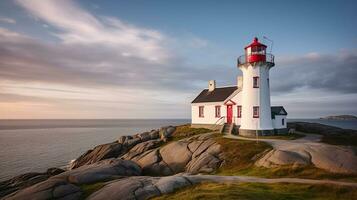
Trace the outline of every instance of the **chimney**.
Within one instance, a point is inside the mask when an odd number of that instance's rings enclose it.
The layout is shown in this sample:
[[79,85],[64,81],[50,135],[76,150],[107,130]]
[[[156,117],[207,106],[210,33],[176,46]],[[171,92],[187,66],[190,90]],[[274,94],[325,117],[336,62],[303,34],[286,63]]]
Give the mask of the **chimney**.
[[237,76],[237,87],[241,89],[243,86],[243,76]]
[[210,80],[208,86],[208,88],[210,92],[214,91],[215,87],[216,89],[216,84],[215,80]]

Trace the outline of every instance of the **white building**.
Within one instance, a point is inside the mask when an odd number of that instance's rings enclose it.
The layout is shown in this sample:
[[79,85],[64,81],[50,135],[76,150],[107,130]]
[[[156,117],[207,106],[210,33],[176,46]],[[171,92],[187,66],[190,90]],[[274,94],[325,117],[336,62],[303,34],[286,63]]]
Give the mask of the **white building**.
[[203,127],[213,129],[220,129],[224,132],[235,133],[245,136],[268,135],[283,133],[287,133],[287,126],[286,119],[287,113],[282,106],[275,106],[271,107],[270,98],[269,71],[274,65],[274,56],[266,53],[266,45],[259,43],[256,37],[253,42],[245,48],[245,55],[239,57],[237,66],[243,73],[243,77],[238,77],[236,86],[221,87],[217,88],[214,80],[209,81],[208,89],[204,89],[191,103],[192,111],[192,127]]

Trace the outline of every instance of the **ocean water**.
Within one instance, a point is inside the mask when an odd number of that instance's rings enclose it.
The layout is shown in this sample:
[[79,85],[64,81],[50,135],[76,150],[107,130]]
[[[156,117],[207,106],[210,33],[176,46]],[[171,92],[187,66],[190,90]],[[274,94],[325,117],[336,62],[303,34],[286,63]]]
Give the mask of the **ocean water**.
[[176,125],[189,123],[189,120],[181,119],[164,120],[157,119],[153,120],[0,120],[0,181],[4,180],[23,173],[32,172],[43,172],[52,167],[65,167],[71,160],[76,158],[88,150],[98,145],[115,141],[122,135],[131,135],[169,125]]
[[[190,119],[179,119],[163,120],[159,119],[151,120],[111,120],[0,120],[0,181],[4,180],[23,173],[32,172],[43,172],[51,167],[65,167],[71,160],[76,158],[88,150],[98,145],[115,141],[122,135],[130,135],[169,125],[177,125],[189,123]],[[321,123],[329,125],[352,129],[357,129],[357,121],[351,121],[319,120],[317,119],[288,119],[288,121],[301,121]]]

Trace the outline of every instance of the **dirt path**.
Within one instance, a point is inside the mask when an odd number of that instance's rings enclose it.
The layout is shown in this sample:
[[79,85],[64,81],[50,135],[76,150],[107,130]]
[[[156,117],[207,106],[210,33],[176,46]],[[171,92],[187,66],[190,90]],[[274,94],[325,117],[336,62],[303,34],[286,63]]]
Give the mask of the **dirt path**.
[[338,181],[326,180],[303,179],[299,178],[278,178],[272,179],[256,177],[246,176],[228,176],[206,175],[195,175],[187,176],[185,175],[184,177],[188,178],[191,182],[198,183],[206,181],[221,183],[235,182],[254,183],[289,183],[310,184],[330,184],[335,185],[346,186],[357,187],[357,183],[349,182]]

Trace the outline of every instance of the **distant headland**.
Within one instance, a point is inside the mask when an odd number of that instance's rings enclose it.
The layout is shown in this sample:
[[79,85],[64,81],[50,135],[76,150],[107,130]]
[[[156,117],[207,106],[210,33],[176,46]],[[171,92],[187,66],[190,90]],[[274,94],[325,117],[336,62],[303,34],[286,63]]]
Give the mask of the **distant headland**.
[[332,116],[321,117],[320,119],[335,120],[357,120],[357,117],[353,115],[330,115]]

